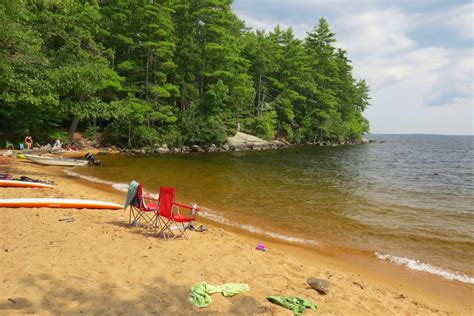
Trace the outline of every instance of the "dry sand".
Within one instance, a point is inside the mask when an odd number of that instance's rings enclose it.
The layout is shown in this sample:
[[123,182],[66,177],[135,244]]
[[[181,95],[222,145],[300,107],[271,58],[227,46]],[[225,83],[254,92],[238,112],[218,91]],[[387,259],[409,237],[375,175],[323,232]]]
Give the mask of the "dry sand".
[[[154,237],[142,229],[127,227],[128,213],[124,211],[28,208],[9,209],[4,207],[0,212],[0,314],[30,313],[49,314],[139,314],[179,315],[183,314],[292,315],[290,311],[265,301],[267,295],[288,295],[305,297],[318,305],[318,312],[306,311],[304,315],[386,315],[473,314],[472,286],[437,280],[459,295],[443,295],[399,278],[374,272],[370,267],[363,268],[316,252],[267,241],[269,252],[256,251],[257,239],[230,231],[211,224],[207,233],[190,232],[190,240],[183,239],[166,241]],[[56,189],[0,188],[0,198],[35,197],[83,198],[123,203],[124,194],[103,191],[85,182],[73,179],[62,172],[62,168],[39,166],[9,158],[0,167],[0,173],[9,173],[57,181]],[[217,285],[229,282],[250,284],[250,291],[230,298],[217,294],[212,295],[213,303],[207,308],[199,309],[192,306],[187,299],[190,286],[201,281]],[[307,277],[317,277],[329,280],[330,288],[328,295],[321,295],[306,285]],[[75,221],[67,223],[58,220],[67,216],[74,217]]]

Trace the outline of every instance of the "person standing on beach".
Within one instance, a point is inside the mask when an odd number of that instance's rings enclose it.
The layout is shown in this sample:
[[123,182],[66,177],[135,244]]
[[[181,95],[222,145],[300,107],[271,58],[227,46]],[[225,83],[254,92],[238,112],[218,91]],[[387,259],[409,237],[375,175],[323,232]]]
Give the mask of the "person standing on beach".
[[26,136],[24,141],[27,147],[27,149],[31,149],[33,144],[33,141],[31,136],[29,135]]

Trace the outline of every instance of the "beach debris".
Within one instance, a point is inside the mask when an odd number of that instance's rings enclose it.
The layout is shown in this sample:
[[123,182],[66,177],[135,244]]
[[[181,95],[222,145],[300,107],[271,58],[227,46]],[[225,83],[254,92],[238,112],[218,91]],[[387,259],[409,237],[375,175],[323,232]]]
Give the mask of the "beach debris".
[[321,294],[327,294],[329,289],[329,282],[325,280],[316,278],[308,278],[307,281],[308,285],[310,285],[310,286]]
[[17,303],[16,300],[12,299],[13,298],[8,298],[8,301],[13,302],[11,303],[16,304]]
[[13,152],[12,150],[8,150],[2,154],[4,155],[2,156],[9,157],[13,156]]
[[266,246],[262,243],[259,243],[256,248],[257,250],[262,251],[267,251],[267,250]]
[[362,286],[360,283],[354,281],[353,284],[357,285],[358,286],[363,290],[364,290],[363,284]]
[[67,223],[76,221],[75,220],[73,217],[66,217],[61,219],[57,220],[60,221]]
[[288,296],[289,297],[283,296],[268,296],[266,299],[272,303],[279,305],[292,311],[294,315],[302,315],[304,311],[308,308],[314,311],[317,309],[317,305],[306,299],[305,298]]
[[28,182],[41,183],[51,184],[55,184],[56,183],[52,180],[47,180],[33,179],[29,177],[25,176],[20,176],[20,178],[12,178],[12,180],[16,180]]

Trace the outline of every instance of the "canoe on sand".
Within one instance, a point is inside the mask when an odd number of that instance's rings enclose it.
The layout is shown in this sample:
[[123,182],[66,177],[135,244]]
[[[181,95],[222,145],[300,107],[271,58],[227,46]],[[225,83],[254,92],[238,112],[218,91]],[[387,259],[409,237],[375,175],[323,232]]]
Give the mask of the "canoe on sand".
[[35,163],[43,165],[69,166],[84,166],[88,164],[88,160],[84,160],[74,159],[50,157],[34,155],[30,155],[26,154],[28,155],[24,155],[27,159]]
[[0,187],[12,187],[33,188],[54,188],[53,186],[48,184],[36,182],[26,181],[17,180],[5,179],[0,179]]
[[9,208],[17,208],[21,207],[28,208],[38,208],[42,207],[53,208],[67,208],[90,209],[122,209],[123,205],[108,202],[92,200],[71,199],[51,198],[18,198],[14,199],[0,199],[0,207]]

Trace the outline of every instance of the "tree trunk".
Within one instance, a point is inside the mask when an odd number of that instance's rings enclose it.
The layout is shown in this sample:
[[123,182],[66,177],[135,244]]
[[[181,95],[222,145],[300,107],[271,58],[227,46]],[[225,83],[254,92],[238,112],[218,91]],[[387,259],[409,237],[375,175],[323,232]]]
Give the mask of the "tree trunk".
[[70,126],[68,134],[69,138],[71,144],[73,144],[74,140],[74,134],[76,131],[78,125],[79,119],[79,117],[75,115],[74,115]]
[[130,121],[129,123],[128,136],[128,145],[130,149],[131,147],[131,129],[132,125]]
[[147,53],[146,68],[145,89],[145,94],[147,101],[148,99],[148,92],[149,78],[149,74],[150,56],[150,52],[148,51]]
[[113,53],[111,67],[112,65],[112,69],[115,69],[115,62],[116,46],[114,42]]
[[180,91],[180,107],[182,112],[186,111],[186,100],[184,94],[185,89],[184,88],[184,84],[181,84]]
[[257,90],[257,117],[259,117],[260,116],[261,94],[262,75],[262,72],[260,72],[259,76],[259,80]]
[[[76,131],[78,125],[79,119],[80,118],[76,115],[74,115],[69,129],[68,134],[71,144],[73,144],[74,140],[74,134]],[[85,98],[84,93],[81,93],[79,97],[79,103],[81,104],[83,103]]]

